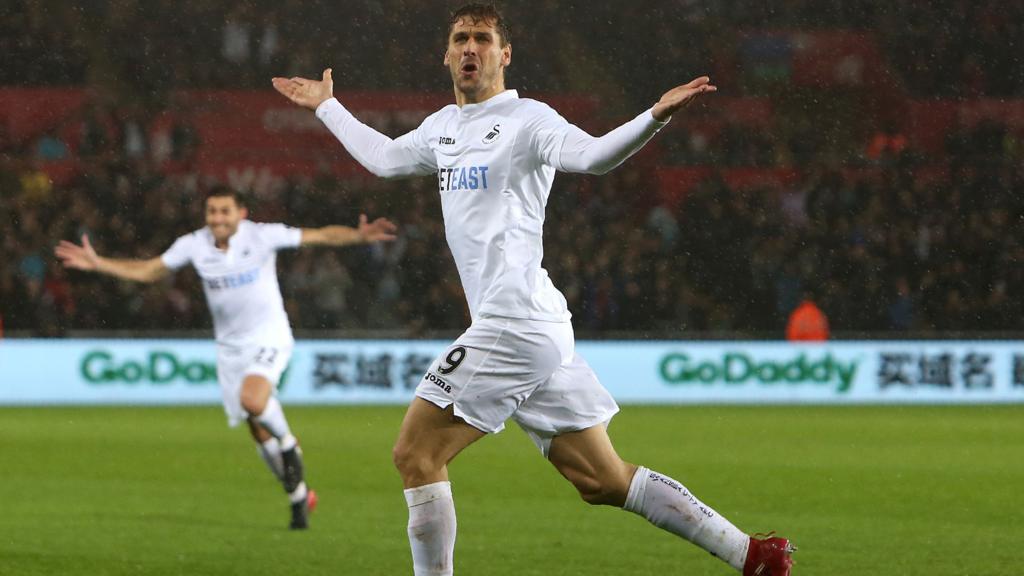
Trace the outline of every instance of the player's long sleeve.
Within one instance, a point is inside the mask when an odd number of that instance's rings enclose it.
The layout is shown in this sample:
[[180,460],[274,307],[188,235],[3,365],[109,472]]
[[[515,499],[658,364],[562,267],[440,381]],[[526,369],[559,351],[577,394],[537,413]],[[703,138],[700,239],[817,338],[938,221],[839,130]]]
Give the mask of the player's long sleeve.
[[416,130],[397,139],[393,139],[360,122],[334,97],[320,104],[316,111],[316,115],[340,142],[352,157],[373,174],[381,177],[392,178],[428,174],[434,170],[435,166],[429,164],[430,157],[423,154],[424,146],[417,141],[418,135]]
[[557,169],[566,172],[603,174],[618,166],[645,145],[666,123],[655,120],[650,108],[628,122],[600,137],[594,137],[574,125],[568,125],[559,155]]

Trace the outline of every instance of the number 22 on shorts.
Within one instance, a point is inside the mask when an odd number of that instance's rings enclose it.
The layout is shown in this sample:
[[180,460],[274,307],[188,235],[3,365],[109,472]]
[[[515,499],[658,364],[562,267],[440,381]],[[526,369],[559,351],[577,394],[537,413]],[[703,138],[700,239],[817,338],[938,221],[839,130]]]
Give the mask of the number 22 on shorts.
[[278,353],[277,349],[273,348],[267,348],[260,348],[256,356],[255,361],[257,363],[269,365],[273,365]]

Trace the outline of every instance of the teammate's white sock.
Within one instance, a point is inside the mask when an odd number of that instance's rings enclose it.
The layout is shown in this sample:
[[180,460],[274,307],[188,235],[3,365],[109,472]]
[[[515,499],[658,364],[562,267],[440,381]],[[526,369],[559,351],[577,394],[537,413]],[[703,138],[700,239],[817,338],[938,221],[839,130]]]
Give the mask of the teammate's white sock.
[[286,451],[296,449],[298,443],[297,438],[289,433],[285,436],[279,439],[280,446],[282,451]]
[[279,441],[272,437],[260,444],[258,451],[272,473],[276,476],[279,481],[283,481],[284,476],[284,466]]
[[749,545],[749,537],[712,509],[693,496],[683,485],[668,477],[643,467],[638,467],[630,486],[624,509],[642,516],[656,526],[682,537],[706,550],[738,570],[742,572]]
[[456,534],[456,517],[450,482],[444,481],[404,490],[409,510],[408,534],[412,552],[415,576],[451,576],[453,572],[453,559]]
[[301,482],[297,488],[293,492],[289,493],[289,499],[291,503],[295,503],[305,501],[308,495],[307,486],[305,482]]
[[256,420],[280,442],[281,451],[286,451],[294,448],[296,443],[295,439],[292,435],[281,405],[277,397],[271,396],[268,400],[266,405],[262,413],[256,416]]

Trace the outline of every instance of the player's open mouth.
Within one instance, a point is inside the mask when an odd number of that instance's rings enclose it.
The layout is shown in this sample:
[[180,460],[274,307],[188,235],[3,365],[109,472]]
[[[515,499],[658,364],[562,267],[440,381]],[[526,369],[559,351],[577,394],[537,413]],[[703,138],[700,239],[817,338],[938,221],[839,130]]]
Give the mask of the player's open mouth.
[[462,74],[470,74],[475,72],[479,69],[475,63],[467,63],[462,65],[461,70]]

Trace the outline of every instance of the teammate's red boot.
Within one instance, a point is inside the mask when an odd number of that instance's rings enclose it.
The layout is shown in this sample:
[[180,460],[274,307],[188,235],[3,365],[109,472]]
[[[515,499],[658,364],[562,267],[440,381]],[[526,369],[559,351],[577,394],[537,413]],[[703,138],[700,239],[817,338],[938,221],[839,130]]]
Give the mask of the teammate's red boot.
[[796,550],[787,538],[773,537],[774,532],[766,535],[762,539],[755,536],[750,538],[748,552],[743,571],[743,576],[789,576],[792,564],[791,554]]
[[308,513],[312,513],[317,506],[318,502],[318,498],[317,494],[314,490],[310,489],[307,495],[307,507]]

